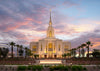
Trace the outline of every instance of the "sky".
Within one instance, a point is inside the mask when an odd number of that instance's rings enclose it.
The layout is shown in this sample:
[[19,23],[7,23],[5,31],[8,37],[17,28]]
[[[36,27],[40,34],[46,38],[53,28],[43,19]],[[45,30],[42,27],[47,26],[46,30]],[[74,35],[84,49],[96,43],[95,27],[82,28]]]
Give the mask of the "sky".
[[71,47],[74,48],[75,48],[88,41],[91,41],[93,44],[93,46],[89,48],[92,49],[100,49],[100,8],[99,10],[100,4],[100,0],[0,0],[0,43],[7,43],[12,41],[16,43],[17,44],[21,44],[25,46],[29,47],[30,42],[35,41],[37,42],[38,40],[46,37],[46,31],[48,27],[49,23],[50,11],[51,8],[52,21],[55,33],[55,37],[61,39],[65,41],[70,41],[71,43]]

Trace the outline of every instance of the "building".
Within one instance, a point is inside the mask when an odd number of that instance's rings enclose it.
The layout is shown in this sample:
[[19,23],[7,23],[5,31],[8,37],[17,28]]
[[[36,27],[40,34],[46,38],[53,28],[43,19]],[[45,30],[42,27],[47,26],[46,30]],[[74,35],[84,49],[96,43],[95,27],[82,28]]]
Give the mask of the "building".
[[38,54],[39,56],[39,58],[61,58],[62,56],[62,54],[67,53],[68,53],[68,51],[71,47],[71,43],[67,41],[62,41],[61,39],[57,39],[55,36],[54,32],[54,28],[52,26],[51,13],[50,11],[50,18],[49,25],[47,30],[47,34],[46,38],[42,39],[41,38],[38,42],[34,42],[34,41],[30,43],[30,48],[33,54]]

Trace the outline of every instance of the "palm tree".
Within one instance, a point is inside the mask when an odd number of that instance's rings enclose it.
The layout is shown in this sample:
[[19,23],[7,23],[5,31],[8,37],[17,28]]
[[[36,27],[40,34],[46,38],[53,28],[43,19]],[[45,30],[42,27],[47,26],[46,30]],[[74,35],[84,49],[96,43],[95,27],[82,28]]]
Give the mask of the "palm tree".
[[79,59],[80,57],[80,50],[81,46],[78,46],[77,50],[78,48],[79,50]]
[[67,53],[68,59],[71,55],[71,53]]
[[16,46],[17,48],[17,58],[18,56],[18,48],[21,46],[17,44]]
[[74,48],[74,58],[76,55],[76,50],[78,49]]
[[23,45],[18,46],[20,47],[19,54],[19,56],[23,56],[23,52],[22,48],[23,50]]
[[27,56],[32,56],[33,54],[30,49],[27,49]]
[[26,46],[25,48],[25,59],[27,56],[28,52],[28,48]]
[[2,50],[0,47],[0,57],[1,59],[1,54]]
[[93,46],[91,42],[92,41],[87,41],[86,44],[87,52],[88,52],[87,56],[89,59],[89,47],[92,46]]
[[66,58],[67,54],[65,53],[64,52],[63,57]]
[[85,54],[84,46],[85,48],[86,44],[82,44],[81,47],[82,49],[81,52],[83,58]]
[[10,42],[9,44],[11,47],[11,56],[13,59],[13,49],[15,45],[15,43],[14,42]]
[[85,53],[85,51],[83,47],[81,51],[82,57],[84,57]]
[[76,54],[76,48],[73,48],[71,51],[72,56],[74,56],[75,58]]
[[67,51],[70,53],[70,58],[71,56],[71,49]]
[[6,58],[9,51],[9,49],[4,47],[3,46],[1,53],[4,59],[5,58]]
[[73,49],[68,50],[70,51],[71,55],[72,58],[73,56]]

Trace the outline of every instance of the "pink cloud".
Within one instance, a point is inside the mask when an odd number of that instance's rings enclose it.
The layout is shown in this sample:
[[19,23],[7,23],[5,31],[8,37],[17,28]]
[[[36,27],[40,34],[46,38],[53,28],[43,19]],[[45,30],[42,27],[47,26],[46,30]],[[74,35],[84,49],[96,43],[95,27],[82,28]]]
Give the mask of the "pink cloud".
[[[23,25],[28,25],[29,22],[27,21],[25,22],[16,22],[14,25],[16,26],[8,26],[4,31],[6,32],[14,30],[18,28]],[[11,25],[11,24],[10,23],[10,25]],[[13,24],[12,23],[12,25],[13,25]]]
[[30,21],[34,22],[38,24],[41,24],[43,22],[35,20],[31,18],[25,18],[26,21]]

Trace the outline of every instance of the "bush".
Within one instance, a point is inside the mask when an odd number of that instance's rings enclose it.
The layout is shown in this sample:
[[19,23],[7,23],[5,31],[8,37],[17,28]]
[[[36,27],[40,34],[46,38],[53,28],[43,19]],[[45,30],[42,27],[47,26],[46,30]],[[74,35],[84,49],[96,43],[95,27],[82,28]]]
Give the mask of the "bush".
[[87,70],[84,66],[83,70]]
[[36,71],[36,69],[39,71],[41,71],[43,68],[43,66],[39,65],[33,65],[32,68],[33,71]]
[[32,71],[36,71],[36,66],[34,64],[32,67]]
[[72,66],[72,71],[76,71],[77,70],[77,66]]
[[78,71],[82,71],[83,67],[81,66],[77,66]]
[[57,70],[66,70],[67,71],[68,70],[68,66],[58,65],[60,66],[52,66],[50,67],[50,71]]
[[41,71],[43,68],[43,66],[38,65],[35,67],[39,70],[37,71]]
[[66,71],[68,71],[68,66],[65,66],[64,69]]
[[81,66],[72,66],[72,71],[82,71],[83,67]]
[[50,66],[50,71],[54,71],[54,66]]
[[27,67],[25,66],[18,66],[17,71],[22,71],[26,70]]
[[26,68],[29,70],[33,69],[32,68],[32,66],[30,65]]

